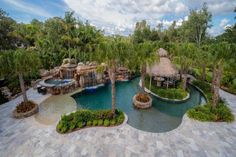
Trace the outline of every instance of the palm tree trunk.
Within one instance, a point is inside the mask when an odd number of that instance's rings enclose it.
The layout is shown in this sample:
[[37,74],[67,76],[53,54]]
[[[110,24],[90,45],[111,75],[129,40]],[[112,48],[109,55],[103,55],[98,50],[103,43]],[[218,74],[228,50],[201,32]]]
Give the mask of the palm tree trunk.
[[215,72],[216,72],[215,75],[215,79],[213,87],[214,93],[213,91],[212,106],[213,108],[217,108],[216,107],[219,101],[219,94],[220,84],[222,73],[222,69],[220,65],[219,65]]
[[142,65],[141,66],[141,87],[142,91],[144,91],[145,85],[145,81],[146,69],[146,65],[144,64]]
[[214,91],[215,77],[216,73],[215,75],[216,71],[216,67],[214,66],[213,66],[212,79],[211,90],[212,94]]
[[25,88],[24,83],[23,75],[24,74],[20,73],[18,74],[20,85],[20,87],[22,92],[23,98],[23,100],[25,103],[28,102],[28,98],[27,97]]
[[180,81],[182,81],[183,69],[181,64],[180,71]]
[[182,87],[184,91],[185,89],[186,91],[187,81],[187,76],[188,75],[184,74]]
[[202,80],[205,81],[206,79],[206,65],[204,63],[202,66]]
[[111,86],[112,98],[112,112],[114,118],[115,116],[116,102],[116,95],[115,80],[115,75],[116,67],[114,62],[113,61],[111,69],[109,70],[110,72],[109,73],[111,82]]

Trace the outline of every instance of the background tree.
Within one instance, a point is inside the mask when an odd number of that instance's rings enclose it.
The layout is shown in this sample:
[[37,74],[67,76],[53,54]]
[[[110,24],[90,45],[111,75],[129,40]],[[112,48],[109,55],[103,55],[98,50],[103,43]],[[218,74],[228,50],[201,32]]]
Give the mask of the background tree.
[[24,78],[22,77],[29,75],[35,71],[37,71],[40,64],[39,59],[36,53],[31,52],[26,50],[27,49],[16,49],[18,50],[4,52],[4,54],[0,56],[0,64],[1,64],[0,68],[0,72],[1,76],[12,75],[16,75],[18,76],[23,97],[23,101],[26,103],[28,100],[26,93],[24,82]]
[[11,38],[10,33],[14,30],[14,26],[16,23],[12,18],[8,17],[7,13],[0,8],[0,50],[2,50],[11,49],[15,47],[15,46],[12,42],[12,36]]
[[183,22],[182,26],[180,28],[183,32],[184,30],[184,34],[188,36],[189,40],[190,41],[194,41],[199,47],[201,44],[203,39],[204,40],[205,38],[207,33],[206,32],[207,28],[210,28],[211,26],[210,22],[211,22],[212,15],[208,10],[206,3],[205,2],[201,10],[191,10],[189,16],[188,15],[188,20]]

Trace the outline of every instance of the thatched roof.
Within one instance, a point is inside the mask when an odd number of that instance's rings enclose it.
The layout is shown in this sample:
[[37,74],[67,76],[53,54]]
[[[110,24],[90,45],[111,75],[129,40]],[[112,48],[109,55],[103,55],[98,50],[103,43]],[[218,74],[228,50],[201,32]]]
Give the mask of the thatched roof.
[[155,63],[151,66],[148,66],[147,68],[147,72],[148,74],[153,76],[168,77],[173,77],[178,74],[178,70],[176,68],[171,62],[169,58],[167,56],[167,51],[161,48],[161,49],[158,50],[158,54],[160,55],[160,61]]

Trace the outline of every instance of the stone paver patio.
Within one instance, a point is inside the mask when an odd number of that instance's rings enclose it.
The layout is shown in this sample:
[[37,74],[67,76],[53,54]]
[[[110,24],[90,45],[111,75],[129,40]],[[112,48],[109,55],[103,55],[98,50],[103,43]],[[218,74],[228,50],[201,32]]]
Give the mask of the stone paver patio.
[[[117,128],[110,128],[106,129],[100,128],[90,128],[64,135],[58,134],[55,129],[56,123],[51,125],[44,125],[35,120],[34,116],[24,119],[19,120],[11,118],[11,113],[17,103],[21,102],[21,97],[18,98],[0,106],[0,157],[12,157],[17,156],[19,157],[46,156],[50,157],[55,156],[69,157],[78,156],[97,156],[104,157],[109,156],[113,157],[118,156],[118,157],[131,156],[133,157],[138,156],[152,157],[157,156],[165,156],[190,157],[194,156],[199,157],[219,157],[236,157],[236,122],[228,124],[226,123],[205,123],[192,120],[185,115],[182,123],[177,129],[164,133],[154,133],[144,132],[131,127],[127,124]],[[227,101],[234,114],[236,114],[236,96],[220,91],[221,97]],[[49,95],[43,96],[30,89],[28,92],[29,98],[34,100],[39,103],[51,96]]]

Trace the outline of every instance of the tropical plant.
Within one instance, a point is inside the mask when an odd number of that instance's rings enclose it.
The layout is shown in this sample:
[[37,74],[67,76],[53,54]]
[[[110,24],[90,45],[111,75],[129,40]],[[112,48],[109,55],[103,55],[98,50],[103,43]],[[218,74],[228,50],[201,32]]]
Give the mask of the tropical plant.
[[14,51],[9,51],[3,52],[3,53],[0,57],[0,64],[1,64],[0,68],[0,72],[1,76],[13,75],[17,75],[19,79],[21,91],[22,91],[23,99],[24,103],[28,102],[28,98],[27,97],[25,88],[24,81],[23,77],[31,74],[38,70],[38,68],[40,64],[39,58],[38,58],[37,54],[22,48],[20,48]]
[[230,44],[229,44],[226,42],[220,42],[222,43],[212,44],[210,48],[211,54],[212,57],[211,57],[213,64],[213,72],[212,89],[213,94],[212,103],[212,107],[215,109],[219,101],[219,91],[222,75],[223,69],[225,65],[226,60],[231,56],[230,48]]
[[99,44],[95,54],[91,55],[93,56],[91,57],[100,63],[106,63],[106,64],[108,67],[108,72],[111,83],[111,85],[112,91],[111,89],[112,95],[112,110],[113,116],[115,116],[116,100],[116,94],[115,96],[116,91],[115,87],[116,75],[116,69],[119,64],[125,63],[126,58],[126,54],[129,49],[127,42],[127,41],[119,37],[114,37],[116,38],[109,38],[109,40],[105,40],[101,43]]
[[141,85],[142,91],[144,91],[145,85],[145,79],[147,66],[151,66],[152,63],[156,61],[158,61],[158,56],[156,52],[155,50],[154,52],[154,47],[152,42],[146,41],[145,42],[137,44],[134,45],[135,49],[135,51],[134,56],[130,56],[133,57],[129,59],[133,60],[131,59],[135,60],[136,64],[136,65],[140,66],[141,78]]

